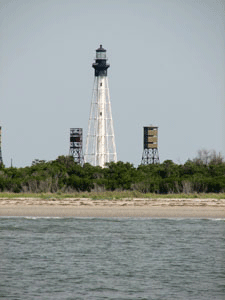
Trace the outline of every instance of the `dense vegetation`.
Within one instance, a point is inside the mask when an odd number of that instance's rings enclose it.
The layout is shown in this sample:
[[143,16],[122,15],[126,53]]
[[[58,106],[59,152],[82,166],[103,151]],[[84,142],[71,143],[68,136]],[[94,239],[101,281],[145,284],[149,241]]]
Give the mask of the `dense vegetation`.
[[124,163],[120,161],[116,163],[108,163],[106,168],[96,167],[86,164],[82,167],[74,162],[72,157],[59,156],[56,160],[47,162],[38,160],[35,160],[30,167],[20,168],[6,168],[2,165],[0,168],[0,191],[4,192],[25,193],[55,193],[59,192],[68,193],[83,191],[96,191],[100,192],[109,191],[121,191],[125,190],[130,191],[135,191],[143,193],[156,193],[160,194],[175,193],[218,193],[225,192],[225,163],[222,157],[214,152],[203,151],[199,151],[198,157],[193,160],[188,160],[184,165],[176,164],[170,160],[166,160],[162,164],[154,165],[141,165],[136,168],[131,163]]

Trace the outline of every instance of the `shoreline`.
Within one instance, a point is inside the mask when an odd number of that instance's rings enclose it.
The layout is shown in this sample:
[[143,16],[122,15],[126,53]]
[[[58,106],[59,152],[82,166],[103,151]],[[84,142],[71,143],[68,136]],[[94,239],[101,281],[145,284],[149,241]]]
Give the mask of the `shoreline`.
[[225,218],[225,199],[143,199],[137,198],[131,199],[107,200],[94,200],[86,198],[49,199],[27,198],[13,198],[15,199],[0,198],[0,216],[5,217],[15,216],[16,217],[98,217],[135,217],[170,218]]
[[89,207],[64,207],[54,206],[56,207],[48,206],[28,206],[30,207],[25,206],[13,207],[5,206],[4,208],[0,207],[0,217],[57,217],[87,217],[102,218],[113,217],[118,218],[127,217],[148,218],[146,217],[157,218],[225,218],[225,211],[218,208],[213,208],[197,207],[193,208],[189,207],[161,207],[143,208],[139,207],[131,208],[121,208],[113,207],[109,208]]

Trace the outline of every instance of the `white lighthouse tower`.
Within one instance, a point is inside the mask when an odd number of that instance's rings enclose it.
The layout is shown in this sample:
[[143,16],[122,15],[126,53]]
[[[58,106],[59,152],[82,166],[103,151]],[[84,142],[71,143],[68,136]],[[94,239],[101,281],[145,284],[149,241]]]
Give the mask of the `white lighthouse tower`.
[[107,62],[106,54],[106,50],[100,44],[100,48],[96,49],[96,56],[95,63],[92,64],[92,66],[95,70],[95,74],[93,92],[92,98],[90,115],[88,127],[88,133],[86,142],[86,146],[84,158],[84,161],[89,163],[95,166],[99,166],[104,167],[106,162],[117,162],[117,156],[115,143],[115,139],[112,116],[108,82],[107,71],[110,65]]

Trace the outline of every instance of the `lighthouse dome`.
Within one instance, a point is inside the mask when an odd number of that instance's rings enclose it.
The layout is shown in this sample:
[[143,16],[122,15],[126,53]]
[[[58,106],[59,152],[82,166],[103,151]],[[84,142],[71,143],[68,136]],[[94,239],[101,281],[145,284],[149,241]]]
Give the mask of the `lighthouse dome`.
[[96,48],[96,52],[106,52],[106,49],[103,48],[101,44],[100,46],[97,50]]
[[106,51],[102,46],[101,44],[100,46],[96,51],[96,59],[101,59],[106,60]]

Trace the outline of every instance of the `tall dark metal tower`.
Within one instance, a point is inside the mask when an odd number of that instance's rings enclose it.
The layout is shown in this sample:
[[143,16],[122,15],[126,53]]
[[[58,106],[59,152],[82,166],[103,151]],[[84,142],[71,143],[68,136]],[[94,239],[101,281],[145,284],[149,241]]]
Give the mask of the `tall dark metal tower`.
[[78,164],[83,165],[83,132],[82,128],[70,128],[70,148],[69,155],[73,157],[75,162]]
[[2,128],[0,125],[0,167],[3,163],[2,152]]
[[154,164],[158,164],[159,162],[158,143],[158,127],[154,126],[150,126],[148,127],[144,127],[144,147],[141,164],[143,165]]

